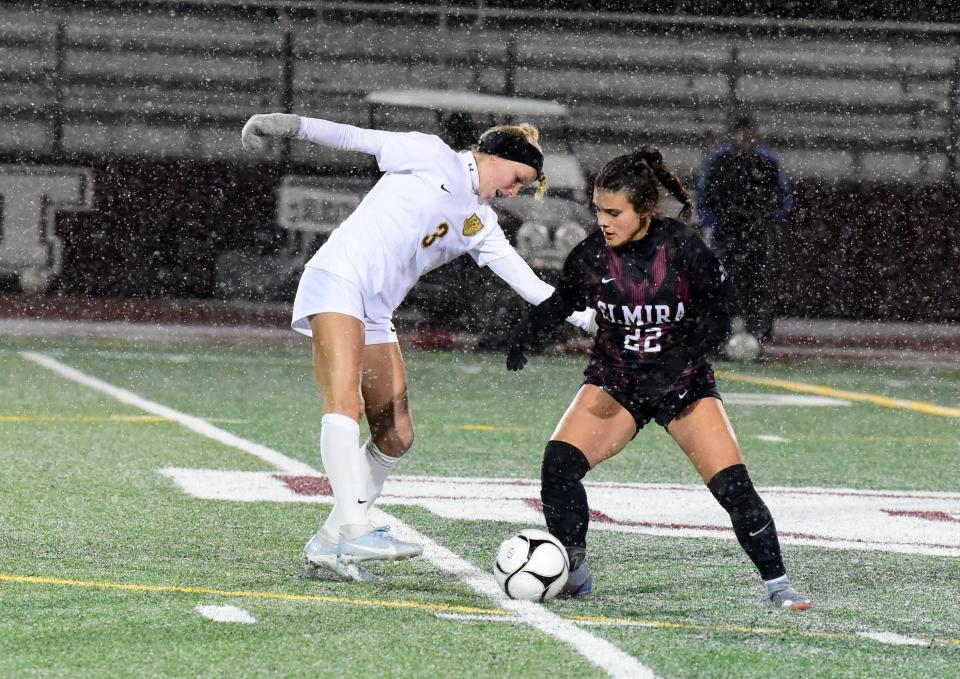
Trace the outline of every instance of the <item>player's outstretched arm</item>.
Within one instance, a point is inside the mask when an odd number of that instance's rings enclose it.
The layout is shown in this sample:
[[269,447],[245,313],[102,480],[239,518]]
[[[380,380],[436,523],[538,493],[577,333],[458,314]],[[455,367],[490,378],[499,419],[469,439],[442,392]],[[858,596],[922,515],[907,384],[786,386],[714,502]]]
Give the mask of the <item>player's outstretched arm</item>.
[[507,360],[507,368],[512,371],[522,370],[527,363],[526,352],[535,346],[542,344],[549,330],[559,324],[571,314],[571,303],[564,299],[559,292],[555,291],[550,297],[531,309],[524,320],[516,327],[512,334],[508,345]]
[[246,123],[241,133],[241,142],[247,151],[262,152],[267,148],[269,137],[294,139],[306,141],[333,149],[359,152],[377,156],[379,161],[384,138],[395,137],[400,133],[371,130],[311,117],[280,113],[255,114]]
[[[539,305],[553,294],[554,287],[541,280],[526,262],[512,247],[508,246],[504,240],[504,255],[492,261],[488,265],[491,271],[503,280],[526,301],[535,305]],[[592,335],[596,334],[597,329],[595,309],[587,308],[572,312],[566,319],[567,322]]]
[[262,152],[268,148],[268,137],[293,139],[298,136],[301,124],[299,116],[294,114],[274,113],[253,115],[245,124],[241,133],[241,142],[245,150],[253,152]]

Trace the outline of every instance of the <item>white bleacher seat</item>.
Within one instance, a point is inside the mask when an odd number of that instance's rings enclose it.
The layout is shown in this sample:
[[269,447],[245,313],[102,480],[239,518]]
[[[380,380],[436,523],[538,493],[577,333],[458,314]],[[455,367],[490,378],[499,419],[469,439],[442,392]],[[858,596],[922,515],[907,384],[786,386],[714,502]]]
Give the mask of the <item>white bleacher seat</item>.
[[846,103],[871,104],[878,106],[916,100],[905,95],[897,82],[862,81],[854,79],[829,79],[774,76],[765,77],[755,76],[745,76],[738,81],[737,94],[748,104],[753,100],[793,102],[818,102],[841,106]]
[[52,150],[52,136],[49,122],[28,120],[6,120],[0,128],[0,149],[6,149],[31,152],[48,152]]
[[189,54],[165,54],[153,52],[126,52],[116,58],[104,58],[103,51],[71,49],[67,52],[67,64],[68,73],[80,75],[115,75],[121,77],[135,76],[182,77],[193,79],[204,78],[212,80],[223,78],[242,80],[253,80],[259,77],[277,77],[279,68],[263,69],[260,59],[255,55],[244,57],[229,55],[201,56]]
[[[704,148],[724,133],[734,105],[754,111],[763,131],[797,143],[779,151],[796,159],[799,171],[848,172],[859,165],[845,148],[891,148],[863,155],[865,171],[894,176],[917,176],[942,170],[942,163],[913,164],[898,156],[915,141],[928,157],[950,130],[949,97],[957,55],[955,48],[921,41],[892,43],[837,38],[777,38],[747,39],[719,34],[692,36],[631,32],[582,33],[545,28],[515,33],[486,27],[482,33],[458,27],[444,31],[408,23],[391,26],[364,20],[353,25],[291,18],[294,33],[293,110],[363,125],[369,123],[362,95],[378,88],[445,87],[503,92],[507,84],[507,46],[514,37],[517,70],[511,76],[516,95],[555,97],[570,105],[574,137],[598,163],[612,155],[605,150],[643,140],[668,139],[692,170],[695,148]],[[23,116],[27,106],[52,103],[52,90],[45,82],[21,82],[55,64],[52,43],[58,20],[67,25],[64,148],[96,151],[229,156],[234,123],[252,112],[280,109],[282,23],[243,13],[203,16],[129,10],[95,11],[78,6],[44,12],[0,8],[0,72],[19,74],[0,84],[0,108]],[[165,125],[162,114],[143,123],[153,112],[221,117],[202,128],[200,137],[160,149],[155,127]],[[434,122],[429,112],[404,112],[380,124],[395,129],[425,129]],[[19,121],[26,139],[50,133],[50,121]],[[294,144],[293,158],[317,158],[317,150]],[[230,83],[231,89],[207,87],[203,78]],[[0,141],[0,149],[23,146],[8,135]],[[116,141],[97,127],[117,125]],[[804,147],[817,144],[837,146],[828,152]],[[740,102],[731,101],[731,83]],[[590,137],[602,129],[608,138]]]
[[790,177],[813,176],[825,179],[841,179],[851,177],[855,167],[855,159],[853,154],[847,151],[813,149],[815,150],[796,150],[782,151],[780,155],[782,165]]
[[177,43],[190,40],[200,43],[209,42],[211,35],[222,42],[226,36],[233,36],[238,40],[256,38],[262,35],[280,36],[275,26],[264,22],[252,14],[246,18],[223,15],[212,17],[202,17],[194,15],[179,15],[162,12],[125,12],[121,10],[114,12],[102,8],[92,11],[76,11],[67,15],[69,35],[80,37],[97,37],[106,33],[132,39],[172,39]]
[[901,153],[879,152],[877,153],[865,153],[862,159],[862,174],[864,178],[883,180],[888,179],[911,179],[920,176],[923,168],[924,158],[916,153]]
[[619,93],[629,97],[639,97],[652,99],[688,96],[699,98],[720,99],[727,96],[728,88],[722,77],[699,76],[692,78],[680,75],[615,72],[598,77],[596,72],[576,69],[552,70],[535,69],[531,67],[518,69],[519,77],[515,79],[515,87],[518,94],[525,96],[536,96],[541,93],[550,93],[564,99],[576,100],[598,95],[607,96]]

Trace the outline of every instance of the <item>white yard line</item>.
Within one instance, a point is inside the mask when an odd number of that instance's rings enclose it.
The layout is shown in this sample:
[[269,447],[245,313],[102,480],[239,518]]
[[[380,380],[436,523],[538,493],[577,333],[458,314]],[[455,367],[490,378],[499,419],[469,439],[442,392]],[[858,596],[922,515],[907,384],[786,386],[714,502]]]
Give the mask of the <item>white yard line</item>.
[[[451,573],[467,584],[478,593],[491,599],[500,607],[515,612],[522,621],[546,634],[566,643],[590,662],[606,671],[610,676],[627,679],[655,678],[653,671],[606,640],[581,629],[573,622],[560,617],[538,604],[512,600],[506,597],[489,572],[481,571],[465,560],[379,508],[373,506],[370,517],[376,522],[390,524],[401,538],[424,544],[424,557],[437,567]],[[319,476],[318,470],[266,447],[229,433],[195,417],[141,397],[127,390],[115,386],[70,367],[49,356],[34,352],[21,352],[23,357],[66,378],[148,412],[175,420],[190,430],[224,444],[247,452],[289,474]]]
[[125,389],[115,386],[70,367],[49,356],[33,352],[21,352],[23,357],[82,385],[110,396],[117,400],[155,415],[170,419],[199,434],[253,455],[287,473],[301,475],[312,475],[318,473],[312,467],[264,446],[242,438],[219,428],[202,419],[173,409],[158,403],[143,398]]
[[311,366],[311,360],[308,352],[283,358],[256,355],[216,354],[205,353],[195,354],[179,352],[110,350],[102,349],[80,349],[72,348],[68,350],[52,350],[49,355],[63,358],[67,353],[84,355],[102,359],[125,361],[145,361],[152,362],[163,361],[178,364],[205,363],[277,366]]
[[799,407],[849,407],[853,405],[850,401],[831,397],[796,394],[761,393],[745,392],[724,392],[722,396],[724,404],[731,405],[766,406]]
[[221,622],[251,624],[256,623],[256,619],[245,609],[230,605],[197,605],[194,610],[202,616],[214,621]]
[[[928,646],[937,643],[937,640],[926,640],[894,633],[865,631],[852,633],[837,632],[827,633],[830,637],[850,640],[863,639],[889,645]],[[519,622],[515,617],[502,614],[470,614],[446,612],[437,612],[434,616],[444,619],[466,622],[489,622],[503,624],[515,624]],[[576,624],[581,626],[665,628],[674,624],[665,622],[622,619],[608,619],[604,620],[575,620]],[[740,628],[691,624],[683,626],[689,630],[703,632],[730,632],[756,634],[785,634],[784,630],[773,629],[766,627],[758,629]],[[800,636],[821,637],[824,635],[815,631],[799,631]]]
[[915,638],[893,633],[875,632],[859,632],[858,636],[884,644],[897,645],[924,646],[930,645],[930,643],[921,639]]

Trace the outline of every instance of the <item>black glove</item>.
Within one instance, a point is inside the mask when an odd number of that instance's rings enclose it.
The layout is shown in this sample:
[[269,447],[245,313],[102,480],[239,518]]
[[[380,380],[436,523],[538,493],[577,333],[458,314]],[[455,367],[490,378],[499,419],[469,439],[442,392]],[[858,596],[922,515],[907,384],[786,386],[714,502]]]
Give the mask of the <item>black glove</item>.
[[527,363],[527,359],[523,345],[511,345],[508,349],[506,363],[507,369],[511,371],[519,371],[523,369]]

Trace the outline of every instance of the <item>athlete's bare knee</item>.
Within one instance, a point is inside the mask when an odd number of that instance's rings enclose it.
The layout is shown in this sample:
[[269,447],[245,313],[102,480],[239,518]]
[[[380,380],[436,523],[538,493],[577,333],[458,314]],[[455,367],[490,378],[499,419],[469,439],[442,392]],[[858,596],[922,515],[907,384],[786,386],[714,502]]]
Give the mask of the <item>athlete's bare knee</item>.
[[371,433],[374,442],[383,453],[392,457],[399,457],[406,453],[413,445],[415,438],[415,430],[411,419],[406,418],[399,422],[393,422],[386,426],[376,426],[371,422]]
[[415,438],[415,431],[413,423],[411,419],[407,419],[396,428],[396,437],[398,448],[402,451],[400,454],[407,452],[413,445]]

